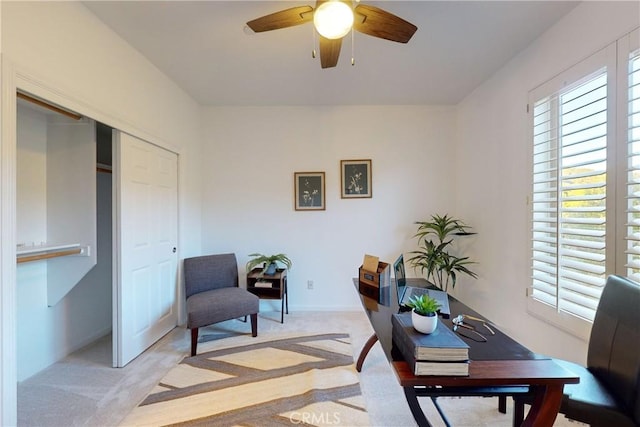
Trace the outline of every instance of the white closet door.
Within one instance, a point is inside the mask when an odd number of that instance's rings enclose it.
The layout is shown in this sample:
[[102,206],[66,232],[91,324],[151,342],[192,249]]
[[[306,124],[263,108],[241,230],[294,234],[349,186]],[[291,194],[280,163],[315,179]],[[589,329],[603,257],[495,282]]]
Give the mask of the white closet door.
[[114,366],[123,367],[177,325],[177,202],[177,155],[125,133],[114,131],[114,167],[113,174],[116,181],[115,189],[114,217],[116,221],[114,231],[114,303],[113,348]]

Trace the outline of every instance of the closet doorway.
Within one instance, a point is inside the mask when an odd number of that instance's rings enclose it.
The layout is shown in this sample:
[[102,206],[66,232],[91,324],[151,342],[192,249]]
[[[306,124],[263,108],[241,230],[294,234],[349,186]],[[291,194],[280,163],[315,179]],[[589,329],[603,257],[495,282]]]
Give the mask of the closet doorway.
[[[18,381],[29,377],[50,364],[102,337],[112,334],[113,366],[122,367],[177,325],[177,155],[152,144],[86,117],[60,119],[59,112],[47,107],[47,102],[36,98],[42,105],[26,101],[19,95],[17,114],[17,243],[24,245],[27,240],[33,245],[56,246],[60,234],[52,220],[53,204],[65,205],[66,197],[93,203],[93,207],[79,209],[80,216],[94,223],[86,229],[94,239],[74,236],[72,244],[80,253],[68,256],[48,257],[17,265],[17,325]],[[70,157],[61,169],[87,168],[85,162],[91,162],[93,177],[71,177],[68,182],[90,183],[91,191],[57,188],[52,191],[50,187],[61,176],[50,166],[52,149],[59,144],[52,138],[51,126],[67,119],[74,130],[81,125],[93,129],[79,150],[93,150],[93,157],[81,161]],[[72,285],[52,293],[53,283],[51,272],[57,269],[56,264],[86,262],[90,255],[98,258],[80,279],[70,277]],[[80,226],[72,221],[59,229],[65,234]]]

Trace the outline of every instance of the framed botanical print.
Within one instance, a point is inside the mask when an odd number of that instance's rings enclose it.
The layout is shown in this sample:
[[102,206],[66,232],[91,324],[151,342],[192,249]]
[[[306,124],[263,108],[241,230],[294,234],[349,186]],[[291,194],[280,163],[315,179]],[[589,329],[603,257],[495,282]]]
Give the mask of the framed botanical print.
[[294,172],[294,200],[295,210],[325,210],[325,172]]
[[363,159],[361,160],[341,160],[341,198],[372,198],[372,163],[371,159]]

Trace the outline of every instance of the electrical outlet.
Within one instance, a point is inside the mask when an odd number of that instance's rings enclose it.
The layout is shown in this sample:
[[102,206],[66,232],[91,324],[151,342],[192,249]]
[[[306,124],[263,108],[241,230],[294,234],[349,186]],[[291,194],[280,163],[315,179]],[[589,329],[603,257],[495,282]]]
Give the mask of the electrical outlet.
[[307,289],[312,290],[313,290],[313,286],[314,286],[313,280],[308,280],[307,283]]

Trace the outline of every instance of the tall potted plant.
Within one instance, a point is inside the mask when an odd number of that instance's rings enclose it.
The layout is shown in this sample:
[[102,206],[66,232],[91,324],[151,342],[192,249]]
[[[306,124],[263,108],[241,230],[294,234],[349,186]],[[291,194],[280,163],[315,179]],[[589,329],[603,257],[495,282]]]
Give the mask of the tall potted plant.
[[426,279],[446,292],[450,283],[452,288],[455,288],[458,273],[463,273],[477,279],[477,274],[470,270],[468,266],[475,263],[467,257],[459,257],[451,252],[451,246],[455,237],[476,234],[470,231],[471,227],[464,224],[461,220],[453,218],[447,214],[443,215],[436,214],[431,216],[431,220],[415,222],[418,226],[417,232],[414,237],[418,237],[418,250],[410,252],[413,256],[408,260],[414,268],[419,268],[422,274],[426,274]]

